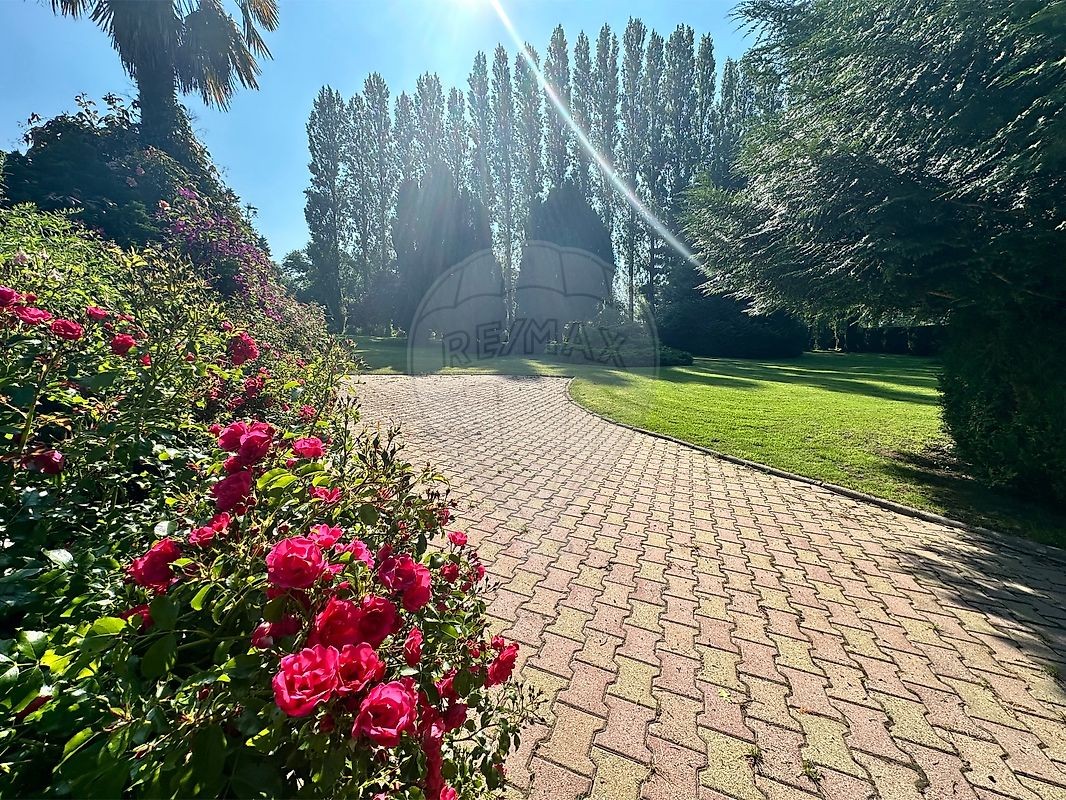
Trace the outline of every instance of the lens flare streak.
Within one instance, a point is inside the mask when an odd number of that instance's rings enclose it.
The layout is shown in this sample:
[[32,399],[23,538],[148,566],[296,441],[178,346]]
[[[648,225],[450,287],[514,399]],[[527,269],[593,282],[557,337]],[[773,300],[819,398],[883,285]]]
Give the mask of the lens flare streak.
[[569,110],[549,83],[535,60],[529,52],[499,0],[487,0],[507,31],[544,92],[548,96],[560,117],[572,132],[580,145],[593,160],[602,172],[628,203],[661,238],[680,255],[691,263],[698,263],[695,256],[638,197],[635,192],[616,171],[608,159],[596,149],[586,134],[573,118]]

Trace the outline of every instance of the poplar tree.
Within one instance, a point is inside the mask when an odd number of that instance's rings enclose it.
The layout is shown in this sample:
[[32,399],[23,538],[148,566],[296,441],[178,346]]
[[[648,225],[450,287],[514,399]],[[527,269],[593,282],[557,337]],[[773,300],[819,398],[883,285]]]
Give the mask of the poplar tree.
[[346,151],[352,139],[349,113],[341,93],[325,85],[317,95],[306,127],[310,157],[309,167],[311,182],[306,191],[305,217],[310,235],[308,254],[314,267],[313,292],[326,308],[332,327],[339,329],[343,327],[343,317],[340,274],[347,244],[350,201],[346,185],[347,180]]
[[[571,161],[571,139],[570,130],[549,94],[545,91],[545,134],[546,166],[549,188],[559,185],[565,180]],[[560,103],[568,111],[571,106],[569,55],[564,29],[559,24],[553,31],[545,57],[544,74],[546,81]]]
[[[667,106],[665,86],[665,61],[664,40],[658,32],[651,30],[645,54],[645,66],[640,87],[640,101],[643,107],[645,142],[642,159],[639,170],[645,203],[656,216],[662,219],[668,206],[669,190],[666,173],[669,154],[666,140],[667,122]],[[646,278],[644,292],[649,311],[654,312],[656,288],[659,281],[659,261],[660,237],[649,224],[646,229],[648,252]]]
[[[610,164],[615,165],[619,138],[619,76],[618,67],[619,45],[617,37],[606,23],[600,30],[597,39],[595,64],[592,75],[591,141],[601,156]],[[604,173],[597,171],[594,182],[597,209],[613,236],[618,201],[616,189]]]
[[471,180],[472,190],[483,205],[488,209],[492,209],[495,202],[495,194],[492,173],[492,156],[494,149],[494,129],[490,99],[490,88],[486,55],[482,52],[478,52],[475,57],[472,69],[468,78],[467,104],[469,109],[471,129]]
[[[591,129],[593,94],[590,43],[586,34],[582,30],[575,41],[574,55],[572,99],[572,114],[574,121],[586,137],[590,136]],[[575,182],[579,190],[587,200],[590,196],[590,176],[589,172],[591,159],[584,147],[574,139]]]
[[416,128],[414,105],[409,95],[404,91],[397,97],[395,107],[394,128],[398,168],[399,172],[398,178],[400,184],[417,179]]
[[374,236],[377,247],[373,265],[375,275],[380,275],[386,271],[392,258],[391,233],[391,224],[399,175],[389,102],[389,89],[382,76],[375,72],[365,78],[363,94],[366,107],[367,154],[371,168],[367,177],[369,193],[373,200]]
[[514,250],[516,237],[515,200],[515,142],[513,89],[508,54],[503,45],[498,45],[494,54],[492,77],[491,109],[494,126],[492,161],[494,185],[496,189],[495,218],[508,310],[510,309],[514,282]]
[[697,164],[705,166],[711,155],[715,117],[716,91],[716,65],[713,42],[710,35],[705,34],[701,37],[694,64],[695,76],[694,82],[695,92],[695,100],[693,125],[694,131],[694,142],[697,148],[694,159]]
[[470,133],[466,113],[466,103],[463,93],[453,86],[448,94],[445,145],[445,161],[454,178],[457,191],[464,186],[467,174],[470,150]]
[[[620,166],[623,178],[631,190],[637,192],[638,177],[647,155],[647,115],[642,94],[645,48],[647,29],[642,20],[630,18],[623,36],[623,58],[620,103],[621,107],[622,127],[620,146]],[[623,235],[624,257],[627,280],[628,313],[631,319],[635,316],[635,299],[637,287],[637,267],[638,247],[642,232],[642,223],[631,203],[627,204]]]
[[445,101],[439,76],[435,73],[425,73],[417,78],[414,102],[415,112],[415,137],[418,150],[417,157],[420,166],[419,175],[431,166],[444,160]]
[[[520,201],[526,214],[539,200],[544,184],[542,91],[534,71],[520,52],[514,59],[515,105],[516,113],[515,126],[519,165]],[[527,43],[526,49],[533,62],[539,65],[538,55],[533,47]]]

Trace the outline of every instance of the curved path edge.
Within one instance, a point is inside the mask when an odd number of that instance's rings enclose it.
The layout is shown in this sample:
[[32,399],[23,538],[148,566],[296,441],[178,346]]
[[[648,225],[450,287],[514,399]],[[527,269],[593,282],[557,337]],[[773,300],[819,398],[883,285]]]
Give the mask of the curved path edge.
[[978,526],[826,481],[820,480],[726,453],[660,432],[621,422],[584,405],[573,396],[571,389],[577,377],[573,376],[567,379],[566,396],[569,401],[582,410],[608,423],[687,447],[725,461],[789,480],[823,488],[831,492],[853,499],[869,503],[899,514],[980,535],[996,537],[1000,544],[1016,551],[1030,554],[1035,551],[1046,558],[1062,563],[1066,569],[1066,550],[982,526]]

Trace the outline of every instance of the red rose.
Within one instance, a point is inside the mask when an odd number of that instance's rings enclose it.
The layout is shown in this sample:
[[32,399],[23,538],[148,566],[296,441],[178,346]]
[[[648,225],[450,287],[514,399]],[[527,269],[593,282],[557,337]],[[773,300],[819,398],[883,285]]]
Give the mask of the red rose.
[[196,528],[191,531],[189,537],[189,543],[198,546],[207,546],[211,544],[216,535],[223,533],[230,526],[231,519],[229,513],[221,513],[216,516],[208,525]]
[[86,314],[92,321],[102,321],[106,319],[110,316],[110,312],[103,308],[96,306],[88,306],[86,309]]
[[216,507],[219,511],[229,511],[244,503],[248,498],[251,492],[252,480],[252,473],[248,470],[231,474],[214,484],[211,488],[211,492],[215,499]]
[[242,421],[238,421],[230,424],[218,434],[218,446],[222,449],[228,452],[236,452],[240,447],[241,440],[244,435],[248,433],[250,429],[248,424]]
[[451,731],[460,728],[466,722],[468,708],[465,704],[458,702],[451,702],[442,716],[447,731]]
[[448,532],[448,540],[454,545],[461,547],[467,546],[468,538],[465,533],[457,531]]
[[246,333],[242,333],[230,339],[228,345],[228,351],[230,358],[235,365],[240,366],[248,361],[257,359],[260,355],[260,351],[254,339]]
[[152,362],[151,354],[145,352],[140,359],[140,363],[144,366],[151,366]]
[[128,575],[136,584],[162,593],[172,583],[174,575],[170,564],[180,557],[180,549],[177,543],[171,539],[167,538],[160,541],[151,548],[142,556],[133,560],[128,570]]
[[20,300],[21,298],[20,294],[12,288],[5,286],[0,286],[0,308],[6,309],[12,306]]
[[456,790],[449,785],[445,784],[440,793],[439,800],[458,800],[459,796]]
[[355,694],[360,692],[370,684],[378,681],[383,677],[385,670],[385,665],[371,646],[365,643],[361,643],[354,645],[344,645],[339,652],[339,664],[340,694]]
[[417,626],[411,629],[405,640],[403,650],[406,663],[412,667],[417,666],[421,659],[422,654],[423,634]]
[[388,558],[383,561],[378,572],[378,579],[391,591],[402,593],[402,602],[405,609],[410,612],[417,612],[431,600],[431,574],[428,568],[405,555],[398,558]]
[[82,326],[76,322],[68,319],[58,319],[53,321],[50,327],[51,332],[59,338],[71,341],[79,340],[84,334],[84,330]]
[[417,696],[410,679],[375,685],[360,704],[360,709],[353,726],[353,737],[364,736],[377,745],[393,747],[399,744],[401,735],[411,729],[415,721],[417,705]]
[[300,717],[308,715],[319,705],[329,700],[339,687],[338,654],[336,648],[319,646],[306,648],[281,659],[278,672],[273,679],[273,685],[276,704],[289,716]]
[[319,547],[326,548],[334,546],[343,534],[343,530],[338,526],[330,526],[326,524],[320,524],[311,527],[309,533],[311,538]]
[[25,325],[37,325],[49,321],[54,317],[51,313],[41,309],[33,307],[20,307],[15,309],[14,313]]
[[140,631],[145,631],[151,628],[154,623],[151,617],[148,604],[141,604],[121,612],[117,615],[123,619],[127,620],[135,616],[139,616],[141,620]]
[[317,437],[308,437],[296,440],[292,446],[292,451],[299,457],[305,459],[311,459],[320,458],[325,455],[325,448],[322,441]]
[[303,405],[299,410],[299,415],[301,419],[308,421],[314,418],[317,413],[315,407],[308,405]]
[[266,456],[270,449],[273,440],[274,430],[269,424],[256,422],[241,438],[237,456],[242,463],[249,466],[253,465]]
[[352,553],[352,561],[360,561],[364,563],[368,569],[373,569],[374,565],[374,557],[370,552],[366,544],[360,540],[353,540],[349,544],[336,548],[339,553],[348,552]]
[[65,456],[58,450],[53,449],[47,451],[41,452],[27,458],[23,462],[23,466],[49,475],[55,475],[61,473],[66,464]]
[[134,337],[128,334],[118,334],[110,341],[110,348],[113,353],[119,355],[126,355],[136,344]]
[[351,601],[332,597],[315,619],[314,641],[338,647],[348,644],[366,643],[375,649],[390,635],[395,632],[398,622],[398,618],[395,606],[385,598],[369,595],[358,604]]
[[268,572],[268,581],[277,588],[302,589],[310,587],[323,574],[326,565],[320,549],[310,538],[297,536],[284,539],[277,543],[266,557]]
[[487,668],[486,686],[492,686],[504,683],[509,679],[514,668],[519,647],[517,643],[512,643],[501,650]]
[[443,579],[450,583],[454,583],[459,577],[459,565],[453,562],[447,562],[441,567],[440,572]]

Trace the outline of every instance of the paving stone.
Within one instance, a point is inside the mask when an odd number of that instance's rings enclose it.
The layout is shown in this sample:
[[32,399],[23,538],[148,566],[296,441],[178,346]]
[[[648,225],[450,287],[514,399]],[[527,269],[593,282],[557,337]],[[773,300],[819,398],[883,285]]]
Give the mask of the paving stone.
[[402,423],[407,459],[435,463],[449,476],[460,507],[456,525],[468,531],[489,570],[488,630],[523,642],[515,674],[547,692],[546,724],[524,730],[522,747],[509,760],[507,798],[632,797],[713,800],[845,798],[952,800],[1061,800],[1066,781],[1066,688],[1048,673],[1049,664],[1066,668],[1066,560],[1054,551],[948,528],[745,467],[600,420],[568,400],[565,379],[487,376],[371,376],[356,385],[367,425]]

